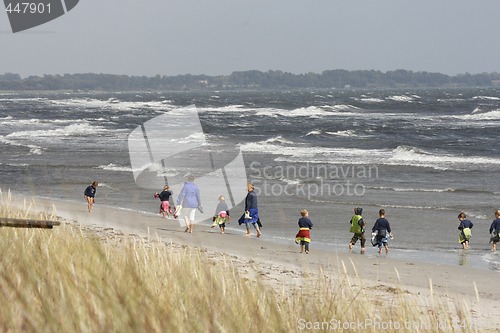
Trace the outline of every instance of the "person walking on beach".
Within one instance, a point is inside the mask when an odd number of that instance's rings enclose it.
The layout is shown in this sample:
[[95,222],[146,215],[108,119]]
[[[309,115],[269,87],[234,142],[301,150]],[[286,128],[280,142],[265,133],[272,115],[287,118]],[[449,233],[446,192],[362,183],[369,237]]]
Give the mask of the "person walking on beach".
[[[194,176],[190,175],[184,185],[178,197],[177,202],[177,207],[176,214],[180,212],[183,214],[186,227],[185,232],[193,233],[193,225],[195,221],[195,213],[198,208],[203,214],[203,210],[201,204],[201,200],[200,191],[198,187],[194,182]],[[173,217],[177,217],[176,215]]]
[[313,224],[309,218],[308,210],[304,209],[300,212],[301,216],[298,222],[299,230],[296,236],[295,241],[298,245],[300,241],[300,249],[301,247],[300,253],[303,253],[305,246],[305,254],[309,254],[310,233],[310,229],[313,227]]
[[492,223],[489,230],[491,236],[490,241],[491,244],[492,242],[492,250],[496,252],[496,245],[500,240],[500,210],[496,210],[495,213],[495,219]]
[[257,232],[257,237],[261,237],[261,232],[260,228],[258,224],[259,216],[257,202],[257,196],[254,190],[254,185],[251,183],[247,183],[247,190],[248,192],[245,201],[245,212],[238,221],[240,225],[244,223],[246,227],[247,231],[247,236],[251,236],[250,229],[250,225],[251,223]]
[[379,209],[379,219],[377,219],[372,229],[372,235],[376,234],[375,239],[378,246],[378,253],[381,254],[383,245],[387,254],[389,251],[387,236],[391,235],[391,229],[390,225],[388,221],[385,217],[385,213],[386,213],[384,209]]
[[350,221],[351,226],[349,231],[354,234],[349,243],[349,249],[351,252],[353,245],[356,245],[357,240],[360,240],[361,246],[361,253],[363,254],[365,251],[365,245],[366,239],[364,233],[364,227],[366,224],[362,217],[362,208],[356,207],[354,210],[354,214]]
[[230,218],[229,213],[229,209],[226,203],[225,204],[225,199],[223,195],[219,196],[219,202],[216,208],[215,213],[213,217],[213,223],[211,227],[212,228],[216,227],[214,226],[219,226],[220,229],[222,234],[224,234],[226,225],[226,221],[229,225]]
[[169,219],[170,217],[172,212],[172,208],[170,204],[171,197],[173,193],[169,186],[165,185],[162,192],[158,193],[155,193],[155,197],[159,198],[161,202],[160,206],[160,210],[159,213],[163,215],[162,216],[164,219],[166,215]]
[[462,246],[463,249],[468,249],[469,247],[469,241],[472,235],[471,230],[473,226],[473,224],[470,220],[466,219],[466,214],[462,211],[458,216],[460,223],[458,227],[459,233],[459,242]]
[[98,185],[98,183],[97,181],[93,181],[92,184],[87,187],[84,192],[84,197],[88,204],[88,212],[92,212],[93,205],[95,202],[96,189]]

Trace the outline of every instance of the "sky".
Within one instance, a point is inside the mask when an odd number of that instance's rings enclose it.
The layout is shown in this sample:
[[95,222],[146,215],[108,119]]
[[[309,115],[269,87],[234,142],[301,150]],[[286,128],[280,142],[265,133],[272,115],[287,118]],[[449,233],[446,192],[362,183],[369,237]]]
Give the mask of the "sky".
[[297,74],[335,69],[387,71],[401,69],[442,73],[452,75],[467,73],[500,72],[500,1],[496,0],[160,0],[81,0],[76,7],[61,17],[42,25],[23,32],[12,33],[6,12],[0,10],[0,73],[18,73],[22,76],[50,74],[99,73],[147,76],[189,74],[228,75],[234,71],[257,70],[280,70]]

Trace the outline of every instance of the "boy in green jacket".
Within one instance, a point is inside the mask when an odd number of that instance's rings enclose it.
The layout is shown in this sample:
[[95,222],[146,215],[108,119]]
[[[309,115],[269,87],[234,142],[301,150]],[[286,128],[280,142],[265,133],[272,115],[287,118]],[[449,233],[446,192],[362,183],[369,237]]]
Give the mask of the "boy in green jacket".
[[351,226],[350,231],[354,234],[349,244],[349,250],[351,251],[353,246],[357,241],[359,239],[361,243],[361,253],[365,253],[365,245],[366,239],[364,233],[364,227],[366,224],[362,217],[362,208],[356,207],[354,210],[354,216],[352,217],[350,222]]

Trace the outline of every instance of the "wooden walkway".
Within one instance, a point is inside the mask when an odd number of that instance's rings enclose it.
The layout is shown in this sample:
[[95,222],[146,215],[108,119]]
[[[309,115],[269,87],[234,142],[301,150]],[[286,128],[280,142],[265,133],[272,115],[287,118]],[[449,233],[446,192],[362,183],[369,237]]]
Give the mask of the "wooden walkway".
[[61,222],[55,221],[42,220],[22,219],[4,218],[0,218],[0,227],[5,227],[28,228],[38,228],[51,229],[55,226],[59,226]]

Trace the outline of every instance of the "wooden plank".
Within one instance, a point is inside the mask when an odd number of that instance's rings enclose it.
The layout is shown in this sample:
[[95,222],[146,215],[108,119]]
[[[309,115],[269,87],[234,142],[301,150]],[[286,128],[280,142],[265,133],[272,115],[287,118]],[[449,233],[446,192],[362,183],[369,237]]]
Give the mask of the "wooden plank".
[[60,221],[38,220],[22,219],[4,218],[0,218],[0,227],[6,227],[29,228],[42,228],[51,229],[55,226],[60,226]]

